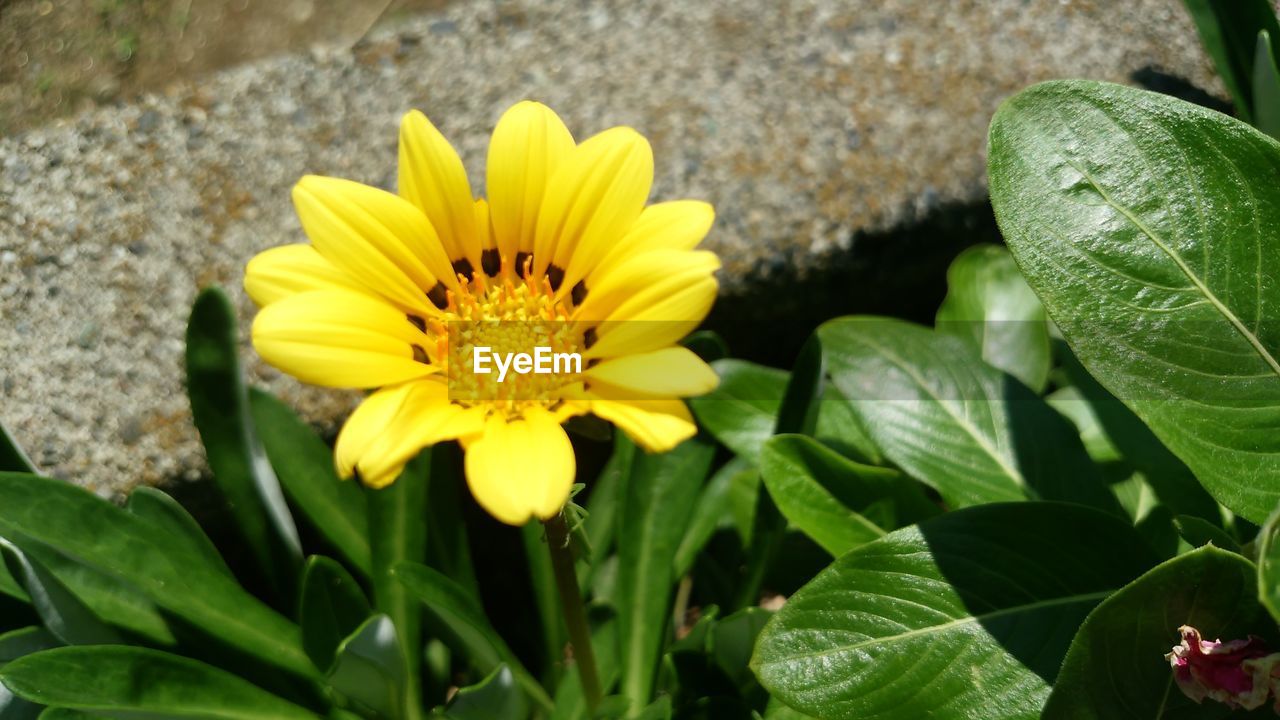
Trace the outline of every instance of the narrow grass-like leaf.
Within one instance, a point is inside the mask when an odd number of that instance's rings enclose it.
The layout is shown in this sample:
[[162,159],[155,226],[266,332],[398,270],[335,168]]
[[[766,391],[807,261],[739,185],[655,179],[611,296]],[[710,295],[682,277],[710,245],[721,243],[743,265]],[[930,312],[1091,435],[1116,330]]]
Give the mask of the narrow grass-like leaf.
[[546,535],[542,523],[535,520],[520,528],[534,604],[539,618],[537,634],[541,642],[544,680],[548,687],[554,687],[559,673],[559,666],[564,662],[564,651],[567,640],[552,562],[547,545]]
[[9,539],[49,567],[47,557],[36,550],[58,556],[131,588],[158,606],[197,627],[212,629],[225,644],[275,666],[307,678],[318,674],[302,650],[298,628],[253,597],[222,572],[177,543],[172,542],[152,524],[81,488],[60,481],[19,474],[0,473],[0,535]]
[[1017,380],[984,363],[975,350],[961,339],[898,320],[869,317],[851,317],[830,321],[819,328],[833,383],[840,389],[879,448],[904,472],[934,487],[952,507],[1026,498],[1077,502],[1121,514],[1121,508],[1106,487],[1071,424]]
[[517,686],[514,676],[505,665],[501,665],[478,683],[459,689],[445,710],[437,710],[436,714],[450,720],[523,720],[529,716],[527,704],[524,696]]
[[636,447],[622,432],[614,434],[614,449],[596,481],[591,487],[587,506],[588,514],[583,523],[589,549],[589,563],[579,567],[579,586],[585,588],[593,587],[596,573],[610,555],[614,546],[622,503],[621,493],[625,491],[627,480],[632,470]]
[[299,619],[304,649],[318,668],[327,669],[332,666],[337,649],[343,640],[355,632],[372,615],[372,609],[360,586],[340,564],[324,556],[314,556],[308,559],[303,575],[299,612]]
[[620,692],[639,707],[650,702],[662,645],[671,613],[674,560],[698,494],[709,471],[715,452],[714,445],[695,437],[666,454],[637,454],[626,490],[618,536],[618,617],[622,650]]
[[24,554],[19,548],[8,541],[0,538],[0,554],[12,574],[20,580],[40,618],[43,626],[62,642],[69,645],[123,644],[124,640],[120,634],[110,627],[62,584],[56,577],[38,562]]
[[452,580],[435,570],[420,564],[404,563],[395,568],[393,575],[406,589],[452,636],[448,639],[455,650],[463,654],[482,672],[489,673],[505,662],[529,697],[545,709],[550,709],[552,704],[544,689],[526,670],[505,642],[492,627],[478,603],[471,595]]
[[1051,358],[1048,324],[1044,308],[1024,280],[1007,250],[993,245],[980,245],[965,250],[953,262],[947,272],[948,293],[937,313],[936,324],[938,331],[960,337],[977,350],[985,361],[1017,378],[1036,392],[1042,392],[1048,381]]
[[376,615],[365,622],[340,643],[336,651],[334,663],[328,674],[328,685],[360,706],[373,712],[378,717],[396,719],[405,717],[407,672],[404,654],[396,634],[396,628],[387,615]]
[[1123,519],[1078,505],[1033,502],[984,505],[952,512],[895,532],[846,554],[795,593],[762,631],[751,663],[762,684],[776,697],[802,712],[833,720],[946,716],[982,720],[1038,718],[1074,629],[1100,601],[1157,563],[1157,559]]
[[0,666],[29,654],[60,646],[64,644],[46,629],[42,627],[30,626],[0,634]]
[[128,511],[152,524],[168,537],[169,541],[184,544],[184,549],[202,558],[209,567],[220,569],[230,577],[233,575],[216,547],[196,521],[176,500],[160,490],[149,487],[138,487],[131,491],[126,504]]
[[34,473],[38,472],[36,466],[14,439],[3,423],[0,423],[0,471]]
[[1174,685],[1172,670],[1162,656],[1181,640],[1177,630],[1182,624],[1198,628],[1207,639],[1238,639],[1260,630],[1259,619],[1264,617],[1254,595],[1256,569],[1240,555],[1206,546],[1163,563],[1103,601],[1089,615],[1072,642],[1042,716],[1046,720],[1129,720],[1135,717],[1176,718],[1225,717],[1227,708],[1212,701],[1197,705]]
[[1280,138],[1280,72],[1277,68],[1271,37],[1267,30],[1261,30],[1257,36],[1254,64],[1252,72],[1252,87],[1254,107],[1254,125],[1263,132],[1274,138]]
[[368,492],[369,527],[371,536],[372,588],[375,609],[389,617],[395,627],[405,654],[408,681],[405,686],[406,698],[405,706],[414,718],[421,713],[419,671],[421,660],[422,629],[420,604],[394,575],[393,570],[402,563],[424,563],[426,558],[426,526],[428,489],[431,478],[433,448],[427,448],[409,463],[396,481],[389,486]]
[[363,576],[369,576],[371,569],[367,500],[358,483],[339,479],[334,468],[332,450],[285,404],[271,395],[255,388],[249,391],[250,406],[259,437],[286,496],[318,532]]
[[1256,39],[1260,31],[1266,30],[1274,37],[1280,36],[1280,28],[1269,0],[1183,0],[1196,25],[1205,49],[1214,62],[1218,73],[1231,95],[1240,118],[1252,122],[1254,105],[1251,81]]
[[720,378],[720,385],[709,394],[691,399],[689,403],[701,426],[717,440],[736,453],[755,461],[763,441],[773,434],[788,381],[788,373],[741,360],[726,359],[711,363]]
[[192,309],[186,337],[186,361],[187,387],[193,418],[200,435],[215,480],[227,502],[245,550],[253,560],[261,582],[273,589],[281,608],[291,602],[302,558],[300,541],[276,477],[256,435],[239,360],[234,309],[225,294],[215,287],[202,291]]
[[[1080,361],[1097,380],[1138,415],[1222,504],[1255,523],[1262,523],[1280,498],[1280,322],[1280,286],[1274,271],[1280,264],[1280,143],[1237,120],[1167,96],[1112,84],[1082,81],[1057,81],[1035,85],[1004,102],[990,126],[989,174],[993,206],[1002,231],[1021,268]],[[1219,8],[1253,5],[1243,2],[1214,4]],[[1248,35],[1250,56],[1256,30]]]
[[319,716],[269,693],[234,675],[191,659],[148,649],[119,646],[85,646],[53,649],[24,657],[0,668],[0,680],[16,694],[28,700],[42,704],[99,713],[170,718],[236,718],[240,720],[313,720]]
[[707,482],[696,501],[693,512],[676,552],[673,564],[673,578],[680,578],[691,570],[698,555],[719,527],[733,524],[730,497],[735,476],[741,473],[755,473],[750,461],[737,455],[715,472]]

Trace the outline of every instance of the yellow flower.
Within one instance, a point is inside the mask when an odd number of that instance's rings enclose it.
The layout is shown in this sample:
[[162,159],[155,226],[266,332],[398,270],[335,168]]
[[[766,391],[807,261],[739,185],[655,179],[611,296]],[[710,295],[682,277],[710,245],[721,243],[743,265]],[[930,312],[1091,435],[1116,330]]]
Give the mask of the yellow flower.
[[[477,501],[498,520],[515,525],[555,515],[567,501],[577,466],[562,422],[588,412],[613,423],[649,452],[667,451],[696,432],[683,398],[706,393],[717,385],[713,370],[677,342],[703,320],[716,296],[718,259],[695,248],[713,223],[713,208],[695,200],[646,205],[654,172],[648,142],[631,128],[615,127],[577,144],[558,116],[541,104],[522,101],[503,114],[491,138],[486,168],[487,200],[474,198],[461,160],[441,133],[417,111],[406,114],[400,127],[398,196],[354,181],[306,176],[293,189],[294,204],[311,244],[277,247],[257,255],[246,268],[245,288],[262,309],[253,325],[253,343],[266,362],[311,384],[374,389],[347,421],[336,443],[338,473],[376,487],[387,486],[422,447],[455,438],[466,448],[466,479]],[[581,364],[554,373],[514,375],[499,383],[497,373],[478,374],[473,349],[484,346],[495,352],[533,344],[580,355]]]

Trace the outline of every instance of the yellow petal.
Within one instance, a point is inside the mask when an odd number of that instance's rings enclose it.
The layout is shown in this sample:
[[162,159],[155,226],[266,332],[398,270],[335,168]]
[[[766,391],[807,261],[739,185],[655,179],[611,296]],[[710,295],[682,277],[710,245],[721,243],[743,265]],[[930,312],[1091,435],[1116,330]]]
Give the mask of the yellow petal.
[[621,401],[597,399],[592,401],[592,413],[618,426],[635,442],[648,452],[666,452],[695,435],[697,428],[682,401]]
[[619,266],[639,254],[652,250],[691,250],[700,243],[712,226],[715,216],[714,210],[710,204],[700,201],[683,200],[660,203],[646,207],[627,233],[604,256],[599,263],[587,273],[587,286],[597,283],[599,279],[617,270]]
[[454,149],[439,131],[420,111],[412,110],[404,116],[400,125],[398,186],[400,195],[415,205],[425,214],[444,245],[450,260],[468,259],[474,268],[479,268],[480,248],[476,231],[473,198],[463,163]]
[[606,320],[627,300],[653,287],[676,288],[693,284],[711,275],[721,266],[718,257],[711,252],[661,249],[637,254],[607,274],[601,274],[584,286],[587,292],[586,297],[572,316],[583,323]]
[[305,382],[324,386],[366,388],[396,384],[437,372],[439,368],[415,360],[415,353],[421,358],[430,341],[400,310],[381,300],[363,293],[345,290],[327,290],[297,294],[270,304],[261,310],[253,322],[252,337],[254,346],[265,361]]
[[531,253],[534,249],[534,239],[540,206],[552,175],[574,148],[572,135],[555,113],[540,103],[523,101],[506,111],[496,126],[489,146],[486,173],[486,189],[496,242],[502,256],[511,264],[519,252]]
[[714,389],[719,381],[717,374],[696,354],[681,345],[650,352],[619,357],[605,361],[587,370],[585,374],[591,388],[598,389],[602,385],[607,385],[620,397],[636,399],[690,397],[704,394]]
[[449,401],[446,383],[436,378],[429,378],[377,391],[364,400],[345,424],[335,446],[335,459],[339,475],[345,478],[357,473],[362,483],[375,488],[385,487],[396,479],[406,463],[426,447],[465,434],[479,431],[482,427],[483,410],[479,408],[468,409]]
[[294,187],[293,199],[305,231],[320,254],[372,291],[381,295],[408,312],[433,313],[436,306],[429,302],[426,295],[440,280],[448,287],[457,287],[457,281],[434,231],[422,213],[407,201],[381,190],[350,181],[316,176],[306,176]]
[[539,407],[525,412],[524,418],[510,422],[497,415],[490,417],[486,424],[483,436],[470,444],[466,451],[466,476],[473,495],[481,506],[497,519],[510,525],[523,525],[533,518],[548,519],[558,513],[568,499],[575,475],[575,458],[572,446],[565,432],[551,414]]
[[718,286],[714,277],[703,277],[693,283],[676,286],[664,283],[651,286],[623,303],[605,322],[598,326],[598,340],[582,355],[587,358],[604,358],[651,351],[674,344],[700,324],[714,302]]
[[596,135],[575,147],[552,177],[538,215],[534,254],[534,270],[541,274],[552,264],[565,273],[558,287],[565,293],[593,267],[615,241],[627,231],[639,216],[647,199],[653,179],[653,158],[649,143],[633,129],[617,126]]
[[316,251],[314,247],[304,244],[292,244],[269,249],[260,253],[250,260],[246,267],[244,285],[247,294],[261,307],[298,293],[316,290],[341,289],[360,291],[365,290],[353,277],[336,267]]

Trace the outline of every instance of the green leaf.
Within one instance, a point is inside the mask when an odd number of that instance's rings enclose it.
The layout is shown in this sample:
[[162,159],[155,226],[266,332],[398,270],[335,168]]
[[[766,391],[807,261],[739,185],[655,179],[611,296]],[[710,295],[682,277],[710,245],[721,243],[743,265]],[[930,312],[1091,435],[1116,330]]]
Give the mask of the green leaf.
[[936,488],[948,504],[954,507],[1027,498],[1078,502],[1121,514],[1122,510],[1105,486],[1070,423],[1020,382],[986,364],[965,341],[901,321],[884,318],[852,317],[830,321],[819,328],[833,382],[850,401],[863,426],[891,461],[909,475]]
[[1173,518],[1174,526],[1179,536],[1193,547],[1200,547],[1211,543],[1219,548],[1237,553],[1241,552],[1240,544],[1227,531],[1196,516],[1178,515]]
[[548,685],[553,687],[564,659],[564,650],[567,639],[554,573],[543,524],[534,519],[521,528],[522,541],[534,604],[538,614],[538,627],[534,632],[541,640],[542,649],[543,673]]
[[123,644],[124,640],[119,633],[107,625],[45,568],[36,561],[26,555],[15,545],[0,537],[0,553],[10,571],[22,584],[39,616],[44,627],[62,642],[69,645]]
[[1175,513],[1196,516],[1216,524],[1221,524],[1221,515],[1218,504],[1200,484],[1184,463],[1171,453],[1141,420],[1094,379],[1066,347],[1061,346],[1061,364],[1067,379],[1099,423],[1108,443],[1118,450],[1125,461],[1141,472],[1160,501]]
[[4,425],[0,422],[0,471],[15,472],[22,472],[34,474],[38,472],[33,462],[17,443]]
[[937,313],[936,324],[938,331],[961,338],[977,350],[985,361],[1015,377],[1038,393],[1043,391],[1048,381],[1051,359],[1050,338],[1044,308],[1026,283],[1008,251],[1000,246],[978,245],[965,250],[953,262],[948,271],[948,293]]
[[424,519],[428,516],[427,500],[431,476],[433,448],[427,448],[407,464],[398,479],[387,487],[368,492],[369,527],[371,535],[372,588],[375,609],[390,618],[401,640],[409,680],[405,688],[407,695],[405,706],[415,715],[420,712],[419,685],[422,634],[421,607],[395,575],[394,570],[401,562],[422,563],[426,557],[426,531]]
[[853,408],[852,403],[833,385],[828,384],[824,389],[818,405],[818,416],[813,436],[824,444],[856,462],[875,465],[885,465],[886,461],[881,451],[870,437]]
[[397,719],[405,717],[406,685],[408,680],[404,654],[393,623],[387,615],[375,615],[362,624],[339,644],[336,651],[334,663],[328,674],[328,685],[350,700],[380,717]]
[[194,420],[216,482],[226,500],[245,549],[256,564],[259,579],[274,590],[282,607],[292,600],[298,571],[302,561],[301,545],[277,479],[256,435],[239,360],[234,309],[222,290],[209,287],[199,294],[191,312],[186,339],[187,388]]
[[1280,532],[1280,505],[1275,510],[1260,530],[1256,539],[1258,567],[1258,596],[1262,604],[1277,622],[1280,622],[1280,543],[1277,543],[1277,536]]
[[623,433],[614,433],[614,449],[596,481],[590,488],[587,508],[589,512],[583,522],[589,550],[589,561],[579,574],[579,585],[583,588],[593,587],[596,574],[609,556],[614,545],[620,513],[620,494],[624,491],[632,468],[636,447]]
[[298,628],[254,598],[221,571],[156,529],[151,523],[83,489],[64,482],[20,474],[0,473],[0,533],[49,567],[49,558],[58,556],[134,590],[158,606],[199,628],[207,628],[227,645],[305,678],[318,675],[302,649]]
[[478,603],[469,593],[448,577],[431,568],[419,564],[403,563],[394,568],[393,575],[438,621],[442,629],[448,633],[447,642],[454,650],[466,656],[481,672],[490,673],[505,662],[532,700],[547,709],[553,707],[550,699],[537,680],[530,675],[489,622]]
[[1076,627],[1096,604],[1158,561],[1125,520],[1083,506],[1053,503],[989,504],[952,512],[895,532],[846,554],[795,593],[762,631],[751,664],[761,682],[775,697],[802,712],[836,720],[873,717],[913,719],[931,716],[962,717],[973,720],[1037,717],[1071,637],[1063,630]]
[[739,688],[755,682],[749,665],[758,635],[775,613],[758,607],[749,607],[738,611],[715,623],[711,631],[712,656],[715,663]]
[[125,505],[129,512],[150,523],[171,542],[182,543],[184,550],[202,558],[209,567],[220,569],[229,577],[234,577],[216,547],[192,516],[174,499],[160,490],[145,486],[132,489]]
[[523,720],[528,717],[528,709],[523,693],[518,689],[513,673],[504,665],[500,665],[480,682],[460,689],[444,711],[437,710],[437,714],[452,720]]
[[673,563],[673,578],[681,578],[692,569],[697,557],[718,528],[733,525],[730,497],[733,487],[734,477],[742,473],[756,474],[749,461],[737,455],[714,473],[700,492],[687,526],[676,552]]
[[30,702],[18,697],[0,683],[0,720],[36,720],[45,716],[40,705]]
[[0,666],[27,655],[63,645],[56,637],[43,627],[30,626],[0,634]]
[[1258,32],[1252,76],[1252,88],[1254,104],[1254,125],[1263,132],[1274,138],[1280,137],[1280,72],[1277,68],[1271,37],[1266,29]]
[[371,565],[367,501],[357,482],[340,480],[335,472],[332,450],[285,404],[271,395],[255,388],[249,391],[250,407],[258,435],[286,496],[320,534],[363,576],[369,576]]
[[1179,642],[1178,626],[1189,625],[1200,629],[1206,639],[1243,637],[1256,630],[1260,611],[1254,596],[1255,572],[1253,565],[1239,555],[1206,546],[1163,563],[1103,601],[1090,614],[1073,640],[1043,714],[1045,720],[1127,720],[1134,717],[1195,718],[1226,716],[1226,708],[1215,703],[1196,704],[1175,687],[1170,666],[1161,657]]
[[788,381],[787,372],[736,359],[717,360],[711,364],[721,379],[719,386],[709,394],[690,399],[689,403],[701,426],[717,440],[736,453],[745,456],[754,462],[765,439],[773,434]]
[[820,400],[824,389],[825,361],[819,339],[812,335],[803,345],[787,381],[785,391],[778,412],[773,432],[811,434],[816,428]]
[[674,578],[672,574],[676,554],[699,492],[708,473],[715,453],[714,445],[695,437],[665,454],[637,454],[626,488],[618,536],[618,619],[622,652],[620,692],[639,707],[650,702],[666,626],[670,619]]
[[1251,81],[1256,39],[1260,31],[1266,30],[1273,36],[1280,36],[1280,29],[1269,0],[1183,0],[1196,25],[1206,50],[1214,62],[1218,73],[1231,95],[1238,115],[1245,120],[1250,120],[1254,106]]
[[354,633],[372,615],[372,609],[360,586],[340,564],[326,557],[313,556],[308,559],[303,575],[299,612],[299,621],[304,649],[318,668],[327,669],[333,665],[336,651],[343,640]]
[[1276,359],[1280,341],[1280,286],[1271,273],[1280,263],[1280,244],[1273,233],[1280,219],[1280,145],[1242,122],[1166,96],[1104,83],[1063,80],[1034,86],[1002,104],[991,125],[989,170],[992,200],[1001,229],[1021,268],[1080,361],[1099,382],[1137,414],[1172,451],[1185,462],[1214,497],[1236,513],[1260,524],[1280,499],[1280,360]]
[[85,646],[53,649],[24,657],[0,668],[0,680],[16,694],[28,700],[46,705],[94,712],[147,714],[171,718],[236,718],[240,720],[268,720],[313,719],[319,716],[271,694],[234,675],[193,660],[149,649],[115,646]]
[[766,442],[760,457],[760,472],[766,486],[783,515],[794,525],[835,557],[882,536],[889,530],[938,514],[938,510],[913,482],[895,470],[854,463],[810,438],[798,435],[778,435]]

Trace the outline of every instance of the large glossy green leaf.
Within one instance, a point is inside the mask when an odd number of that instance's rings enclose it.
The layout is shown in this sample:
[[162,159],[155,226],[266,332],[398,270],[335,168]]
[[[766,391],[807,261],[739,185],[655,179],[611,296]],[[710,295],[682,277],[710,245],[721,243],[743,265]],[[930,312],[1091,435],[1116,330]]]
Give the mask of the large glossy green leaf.
[[477,600],[450,578],[427,566],[411,563],[403,563],[395,568],[393,575],[422,606],[439,621],[441,628],[451,636],[446,639],[453,648],[467,657],[475,667],[486,673],[493,672],[499,665],[506,664],[530,698],[548,710],[552,707],[551,700],[538,682],[524,667],[489,622]]
[[138,487],[131,491],[126,504],[128,511],[152,524],[172,542],[184,544],[184,549],[202,558],[209,567],[223,570],[230,578],[232,574],[216,547],[192,516],[174,499],[160,490],[149,487]]
[[427,448],[408,464],[396,481],[387,487],[371,491],[368,495],[369,527],[371,535],[372,586],[375,609],[389,617],[395,627],[405,654],[408,681],[405,687],[407,696],[405,706],[415,718],[421,711],[419,677],[422,629],[420,604],[392,572],[401,563],[423,563],[426,557],[426,535],[427,499],[431,477],[433,448]]
[[715,452],[714,445],[695,437],[665,454],[637,454],[627,483],[618,535],[618,616],[622,654],[620,692],[639,708],[650,702],[663,640],[670,617],[674,578],[672,574],[675,557],[698,494],[709,471]]
[[227,502],[245,551],[255,562],[259,580],[275,591],[278,605],[283,608],[291,601],[302,560],[301,544],[276,477],[256,435],[239,360],[234,307],[220,289],[209,288],[201,292],[192,309],[186,336],[186,361],[187,389],[194,421],[199,432],[214,479]]
[[853,317],[827,322],[817,330],[827,356],[832,381],[850,402],[861,423],[887,458],[909,475],[936,488],[952,507],[1027,498],[1079,502],[1119,513],[1123,512],[1105,486],[1070,423],[1018,381],[985,363],[965,341],[906,322],[884,318]]
[[1259,32],[1266,29],[1274,38],[1280,34],[1275,14],[1268,0],[1183,0],[1196,25],[1205,48],[1215,64],[1218,73],[1231,95],[1238,115],[1245,120],[1251,120],[1254,106],[1251,81],[1253,71],[1255,44]]
[[339,480],[334,467],[332,450],[288,406],[269,394],[257,389],[250,389],[249,396],[252,416],[264,449],[286,495],[318,532],[365,577],[370,574],[371,560],[366,497],[357,482]]
[[324,556],[314,556],[308,559],[303,575],[298,617],[301,629],[304,649],[318,668],[327,669],[331,667],[339,645],[362,625],[372,615],[372,609],[360,586],[340,564]]
[[400,645],[394,624],[387,615],[376,615],[365,622],[340,643],[336,651],[334,662],[328,673],[328,685],[360,707],[370,710],[378,717],[396,719],[405,717],[407,672],[404,653]]
[[764,440],[773,434],[788,381],[787,372],[736,359],[713,361],[712,366],[720,377],[720,385],[709,394],[691,399],[689,403],[701,426],[717,440],[735,452],[754,461]]
[[37,549],[126,585],[168,612],[210,632],[230,646],[292,673],[313,678],[317,673],[301,648],[299,629],[238,586],[225,573],[179,543],[174,543],[151,523],[83,489],[63,482],[23,474],[0,473],[0,534],[50,566],[46,556],[36,553]]
[[1221,503],[1254,522],[1262,523],[1280,497],[1280,328],[1280,284],[1276,274],[1280,260],[1280,144],[1239,121],[1163,95],[1097,82],[1061,81],[1034,86],[1002,104],[990,127],[989,171],[992,200],[1001,229],[1021,268],[1079,359],[1095,378],[1143,419]]
[[1129,524],[1112,515],[1077,505],[1032,502],[983,505],[952,512],[897,531],[844,555],[791,597],[759,636],[752,664],[762,684],[775,696],[802,712],[834,720],[883,718],[962,717],[972,720],[1037,718],[1074,630],[1097,603],[1158,562]]
[[1071,645],[1043,714],[1045,720],[1130,720],[1134,718],[1180,719],[1226,717],[1228,708],[1211,701],[1198,705],[1175,688],[1169,664],[1159,661],[1180,640],[1178,629],[1182,624],[1198,628],[1206,638],[1238,639],[1259,630],[1258,621],[1263,615],[1254,595],[1256,573],[1252,564],[1238,555],[1208,546],[1167,561],[1109,597],[1090,613]]
[[69,645],[123,644],[123,637],[103,621],[46,568],[37,561],[29,557],[9,541],[0,538],[0,555],[12,574],[21,582],[40,618],[43,626],[62,642]]
[[940,510],[931,503],[916,484],[896,470],[854,463],[807,436],[783,434],[766,441],[760,456],[760,472],[766,486],[783,515],[797,528],[835,556],[883,536],[888,531],[937,514]]
[[0,668],[0,680],[16,694],[31,701],[47,705],[95,712],[131,714],[144,717],[185,718],[235,718],[243,720],[308,720],[319,716],[271,694],[234,675],[190,659],[148,649],[118,646],[85,646],[53,649],[24,657]]
[[1039,393],[1047,385],[1051,359],[1049,330],[1044,309],[1026,282],[1006,249],[991,245],[979,245],[962,252],[953,262],[948,271],[948,293],[937,313],[936,324],[938,331],[958,336],[974,347],[989,364],[1010,374]]

